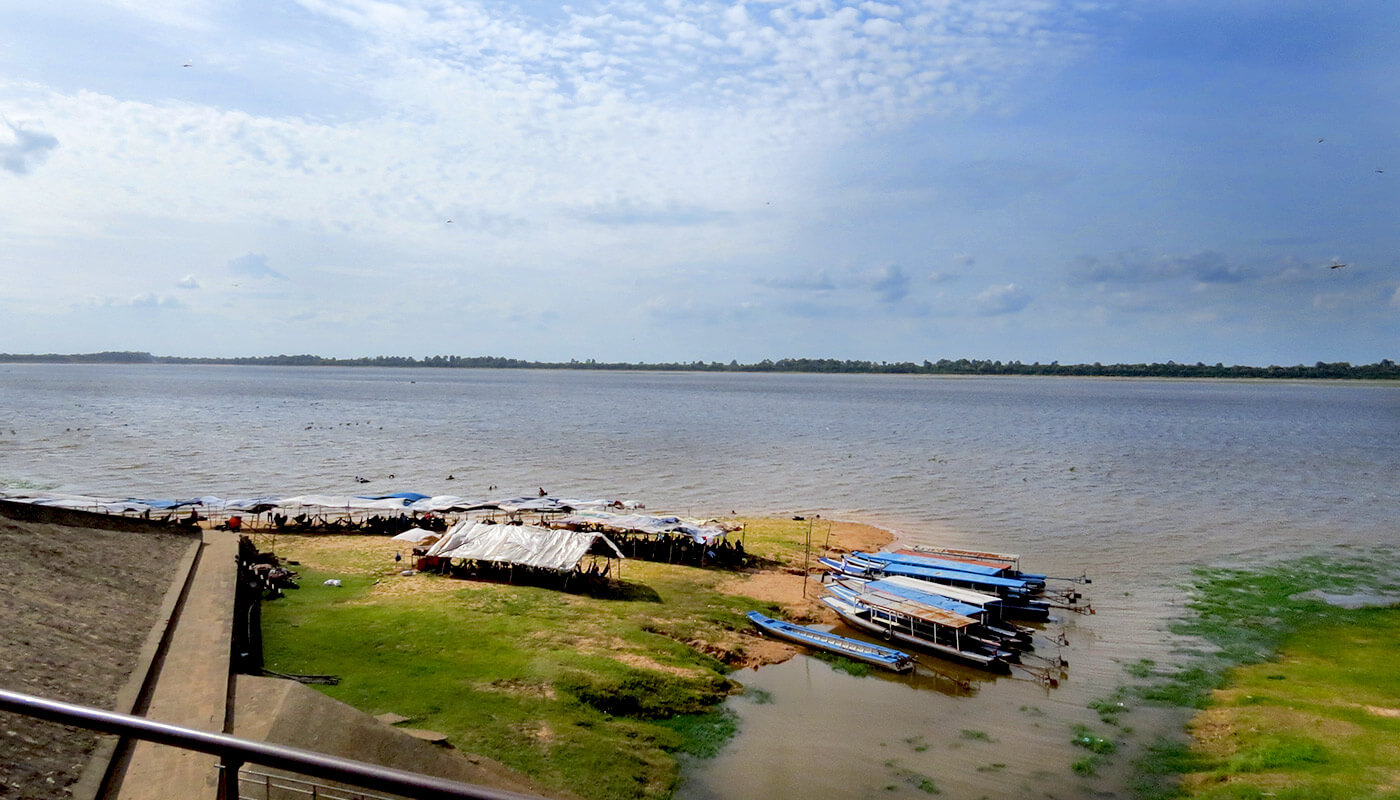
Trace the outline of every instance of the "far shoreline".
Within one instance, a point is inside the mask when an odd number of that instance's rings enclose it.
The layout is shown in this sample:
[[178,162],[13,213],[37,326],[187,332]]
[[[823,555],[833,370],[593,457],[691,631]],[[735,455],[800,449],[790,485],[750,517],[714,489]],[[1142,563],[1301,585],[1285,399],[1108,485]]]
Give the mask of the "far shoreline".
[[1388,357],[1371,364],[1354,365],[1346,361],[1268,366],[1165,362],[1063,364],[962,358],[898,362],[812,358],[783,358],[742,364],[732,359],[728,362],[600,362],[593,359],[558,362],[536,361],[494,356],[389,356],[338,358],[306,354],[238,357],[156,356],[144,351],[107,352],[72,354],[22,354],[0,353],[0,363],[249,366],[422,368],[433,369],[484,369],[597,372],[601,371],[772,374],[849,374],[966,377],[1051,377],[1205,379],[1400,381],[1400,366]]

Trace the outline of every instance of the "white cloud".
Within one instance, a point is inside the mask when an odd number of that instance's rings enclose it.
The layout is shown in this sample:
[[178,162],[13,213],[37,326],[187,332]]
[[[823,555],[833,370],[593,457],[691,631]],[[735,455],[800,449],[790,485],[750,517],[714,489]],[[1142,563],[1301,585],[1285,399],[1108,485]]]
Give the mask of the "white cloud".
[[227,264],[229,271],[236,275],[254,278],[270,278],[282,280],[287,280],[287,276],[271,268],[268,264],[268,259],[266,255],[250,253],[231,260]]
[[51,151],[58,147],[58,139],[48,133],[23,127],[0,117],[0,168],[18,175],[23,175],[29,173],[48,156]]
[[1024,309],[1033,300],[1029,292],[1014,283],[992,286],[972,298],[978,314],[986,316],[990,316],[1014,313]]
[[137,18],[166,27],[205,31],[209,31],[215,24],[211,18],[215,9],[215,3],[210,0],[97,0],[96,5],[105,5]]
[[182,307],[181,303],[173,297],[147,292],[132,297],[127,304],[133,307],[153,309],[160,308],[177,308]]
[[872,282],[872,287],[878,295],[881,301],[888,304],[900,302],[909,295],[910,279],[898,264],[891,264],[879,269]]
[[893,19],[900,18],[903,14],[903,9],[897,5],[866,0],[868,1],[861,3],[859,7],[869,15],[883,17]]
[[112,309],[172,309],[185,307],[180,301],[173,297],[166,295],[161,295],[151,292],[144,292],[133,295],[125,296],[88,296],[86,303],[89,307]]

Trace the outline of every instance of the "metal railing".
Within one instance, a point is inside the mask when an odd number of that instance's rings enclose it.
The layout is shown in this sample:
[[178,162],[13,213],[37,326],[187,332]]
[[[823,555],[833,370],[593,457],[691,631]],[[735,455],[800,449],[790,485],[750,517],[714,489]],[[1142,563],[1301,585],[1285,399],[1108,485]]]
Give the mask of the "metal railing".
[[240,785],[247,786],[241,795],[244,800],[274,800],[278,797],[315,800],[398,800],[398,798],[358,790],[348,790],[277,774],[273,774],[245,768],[240,773]]
[[0,709],[39,719],[213,755],[219,758],[221,770],[219,796],[225,800],[239,800],[239,771],[246,762],[420,800],[541,800],[533,796],[449,780],[285,746],[242,739],[230,735],[201,731],[110,711],[0,689]]

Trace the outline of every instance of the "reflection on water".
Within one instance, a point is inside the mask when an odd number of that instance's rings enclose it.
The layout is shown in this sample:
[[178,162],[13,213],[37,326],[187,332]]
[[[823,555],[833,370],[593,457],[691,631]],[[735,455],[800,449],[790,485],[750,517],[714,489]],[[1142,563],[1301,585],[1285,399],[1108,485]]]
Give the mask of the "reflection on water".
[[[1182,586],[1195,564],[1247,564],[1334,548],[1400,544],[1391,513],[1400,501],[1400,386],[1357,383],[617,373],[404,369],[0,365],[0,488],[44,486],[77,493],[146,497],[414,491],[484,498],[492,484],[504,493],[635,499],[655,509],[697,514],[812,513],[884,524],[914,542],[1021,553],[1027,569],[1065,576],[1089,572],[1095,616],[1061,615],[1069,677],[1053,690],[1030,680],[976,677],[972,693],[948,692],[936,676],[852,678],[808,657],[738,676],[746,685],[772,692],[773,704],[735,700],[743,731],[717,760],[694,766],[680,794],[688,798],[779,796],[865,797],[923,793],[918,781],[928,779],[948,798],[1078,796],[1117,786],[1128,758],[1119,756],[1097,781],[1072,775],[1071,723],[1104,727],[1087,705],[1125,682],[1124,665],[1142,660],[1174,664],[1180,643],[1165,633],[1167,621],[1181,610]],[[1122,718],[1144,738],[1179,721],[1170,713],[1135,707]]]

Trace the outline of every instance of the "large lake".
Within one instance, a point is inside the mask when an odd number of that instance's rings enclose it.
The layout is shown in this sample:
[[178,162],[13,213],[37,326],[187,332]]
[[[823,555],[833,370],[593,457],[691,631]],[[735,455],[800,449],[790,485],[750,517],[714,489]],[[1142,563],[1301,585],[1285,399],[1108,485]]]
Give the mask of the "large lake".
[[[1098,722],[1085,705],[1125,681],[1123,664],[1147,657],[1169,665],[1180,643],[1164,632],[1194,565],[1255,565],[1277,558],[1399,545],[1400,386],[1371,383],[1199,381],[260,367],[33,365],[0,365],[0,490],[32,488],[121,497],[245,496],[405,491],[485,497],[548,491],[558,497],[634,499],[653,509],[696,514],[796,514],[874,521],[911,540],[1021,553],[1028,568],[1060,575],[1090,574],[1095,616],[1065,615],[1069,677],[1057,690],[1024,680],[978,680],[971,695],[955,693],[930,673],[912,679],[850,678],[808,657],[737,677],[758,691],[732,702],[742,731],[716,760],[691,766],[681,798],[922,796],[917,777],[930,777],[944,797],[1062,797],[1117,790],[1127,753],[1094,780],[1072,776],[1069,724]],[[1139,740],[1180,723],[1172,714],[1137,708],[1125,717]]]

